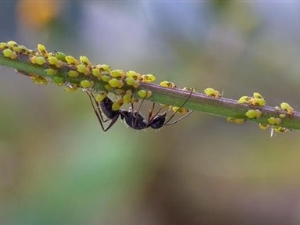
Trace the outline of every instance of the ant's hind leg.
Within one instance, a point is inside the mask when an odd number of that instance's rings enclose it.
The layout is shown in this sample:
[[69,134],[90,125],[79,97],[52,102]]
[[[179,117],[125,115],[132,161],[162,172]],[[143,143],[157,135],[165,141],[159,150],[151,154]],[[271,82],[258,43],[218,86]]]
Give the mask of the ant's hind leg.
[[[98,103],[95,99],[92,93],[90,93],[86,91],[87,94],[89,98],[93,109],[96,116],[103,131],[107,131],[106,130],[104,127],[103,123],[103,119],[102,114],[99,107],[98,108]],[[96,108],[94,104],[96,104],[97,107]]]

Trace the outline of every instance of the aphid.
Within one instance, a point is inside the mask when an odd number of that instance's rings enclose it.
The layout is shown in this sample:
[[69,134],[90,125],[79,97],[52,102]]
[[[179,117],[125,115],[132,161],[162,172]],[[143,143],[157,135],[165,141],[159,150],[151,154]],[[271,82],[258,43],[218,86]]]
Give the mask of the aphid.
[[245,114],[248,118],[252,119],[261,117],[262,113],[263,112],[257,109],[256,110],[250,109],[252,110],[248,110]]
[[177,87],[174,83],[167,81],[162,81],[161,83],[160,81],[160,86],[170,88],[176,88]]
[[204,91],[205,94],[209,97],[213,97],[218,99],[222,97],[221,93],[218,91],[212,88],[206,88]]
[[237,102],[240,104],[245,104],[250,102],[248,101],[252,98],[248,96],[242,96]]
[[294,114],[294,110],[288,103],[284,102],[283,101],[280,105],[281,109],[282,109],[288,113],[286,114],[293,115]]
[[[192,90],[188,97],[177,111],[175,111],[167,120],[167,110],[163,113],[159,113],[165,106],[160,107],[160,109],[154,114],[155,103],[152,104],[152,107],[149,112],[147,120],[145,119],[139,111],[140,111],[143,101],[140,105],[137,111],[134,111],[133,107],[133,103],[131,103],[131,107],[127,110],[120,109],[114,110],[113,105],[114,107],[114,102],[110,98],[106,96],[99,102],[96,100],[92,93],[86,92],[88,95],[97,118],[103,131],[105,132],[111,128],[115,123],[120,116],[122,120],[124,120],[127,125],[133,129],[137,130],[141,130],[150,127],[153,129],[158,129],[166,125],[170,125],[174,124],[178,122],[192,113],[192,111],[190,111],[183,116],[174,121],[170,122],[176,114],[186,103],[189,99],[192,93]],[[110,121],[109,125],[105,128],[104,123]],[[103,114],[108,118],[104,120]]]

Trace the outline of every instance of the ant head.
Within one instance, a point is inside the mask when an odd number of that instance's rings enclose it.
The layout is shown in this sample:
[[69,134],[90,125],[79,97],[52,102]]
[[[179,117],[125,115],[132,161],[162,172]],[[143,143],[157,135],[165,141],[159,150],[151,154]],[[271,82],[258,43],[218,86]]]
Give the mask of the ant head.
[[167,112],[165,112],[163,113],[158,115],[154,117],[148,125],[149,126],[154,129],[158,129],[162,127],[165,123]]

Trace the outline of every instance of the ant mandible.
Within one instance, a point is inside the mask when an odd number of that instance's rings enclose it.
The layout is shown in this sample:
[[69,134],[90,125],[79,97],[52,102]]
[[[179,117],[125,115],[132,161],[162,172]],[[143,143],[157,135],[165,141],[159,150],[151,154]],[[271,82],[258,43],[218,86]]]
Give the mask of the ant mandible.
[[[154,110],[155,106],[155,103],[152,104],[152,108],[149,111],[147,120],[144,119],[140,112],[139,112],[143,102],[146,99],[143,99],[137,111],[134,111],[132,103],[131,106],[128,110],[112,110],[113,101],[107,96],[100,102],[96,101],[96,100],[92,93],[86,92],[88,95],[94,111],[102,129],[105,132],[109,130],[115,123],[120,116],[122,120],[124,120],[127,125],[133,129],[137,130],[141,130],[150,127],[153,129],[159,129],[165,125],[172,125],[178,122],[189,115],[194,111],[190,111],[183,116],[172,122],[170,122],[171,120],[186,103],[189,99],[193,91],[192,89],[188,97],[180,107],[166,120],[167,112],[166,110],[164,113],[158,114],[166,105],[159,108],[155,115],[153,115]],[[110,121],[111,121],[109,125],[105,128],[104,123]],[[102,113],[108,118],[104,120]]]

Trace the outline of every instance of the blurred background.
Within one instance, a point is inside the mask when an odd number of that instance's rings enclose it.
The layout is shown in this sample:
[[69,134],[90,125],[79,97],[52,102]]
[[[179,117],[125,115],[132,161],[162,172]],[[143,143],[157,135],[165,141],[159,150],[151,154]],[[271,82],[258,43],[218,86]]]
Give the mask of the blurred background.
[[[15,73],[13,69],[0,67],[0,223],[5,225],[126,224],[134,225],[203,224],[207,225],[300,224],[300,154],[299,133],[295,131],[270,137],[270,132],[260,130],[256,124],[234,125],[224,119],[197,112],[173,126],[167,126],[157,132],[153,130],[137,131],[128,128],[119,121],[106,133],[102,132],[86,95],[81,92],[65,93],[63,88],[53,84],[38,86],[25,77]],[[210,86],[224,92],[225,97],[237,99],[243,95],[250,95],[255,91],[260,92],[271,106],[279,105],[283,101],[289,102],[296,110],[300,110],[299,98],[300,92],[300,3],[296,1],[238,1],[222,0],[200,1],[54,1],[9,0],[0,2],[0,42],[14,40],[33,49],[39,43],[45,44],[49,50],[57,50],[76,56],[87,55],[93,63],[105,63],[116,69],[133,70],[143,73],[154,73],[158,81],[169,80],[181,87],[188,86],[200,91]]]

